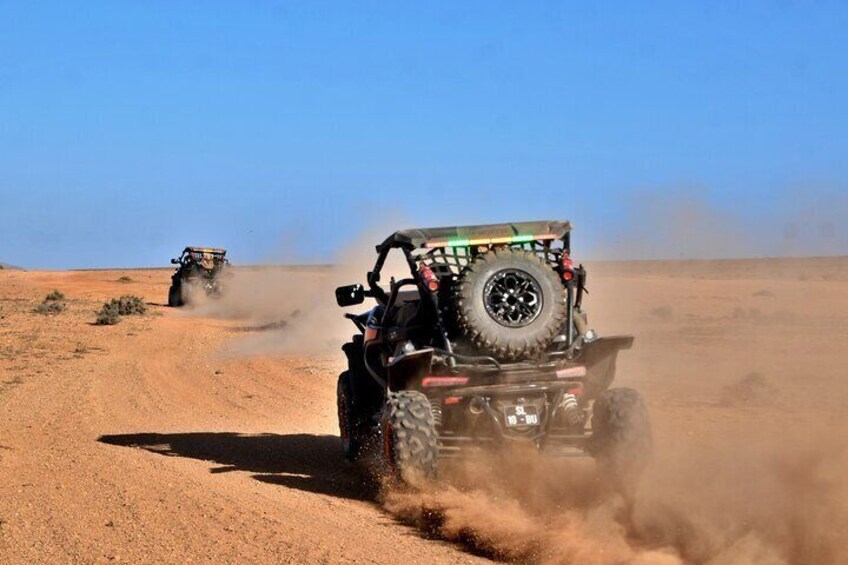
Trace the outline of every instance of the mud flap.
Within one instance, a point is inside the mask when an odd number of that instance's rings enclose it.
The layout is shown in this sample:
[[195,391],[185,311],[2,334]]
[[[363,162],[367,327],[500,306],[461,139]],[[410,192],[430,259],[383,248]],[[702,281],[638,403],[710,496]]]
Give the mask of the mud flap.
[[390,390],[400,390],[406,387],[406,383],[412,380],[420,378],[429,373],[431,368],[434,351],[432,348],[425,348],[395,357],[390,359],[387,367],[388,377],[388,385]]
[[580,359],[586,365],[587,373],[584,382],[585,395],[589,398],[594,398],[609,387],[615,377],[616,361],[618,352],[632,347],[634,340],[634,336],[612,336],[600,338],[584,346]]

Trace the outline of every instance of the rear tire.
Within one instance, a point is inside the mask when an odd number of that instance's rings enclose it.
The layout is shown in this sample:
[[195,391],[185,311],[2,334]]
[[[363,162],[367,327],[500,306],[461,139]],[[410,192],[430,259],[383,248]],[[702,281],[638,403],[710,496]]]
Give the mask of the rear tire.
[[434,477],[437,469],[438,449],[438,439],[430,403],[425,395],[416,391],[401,391],[389,394],[384,410],[381,426],[384,456],[389,478],[404,484],[414,484],[420,480]]
[[176,284],[172,284],[169,289],[168,298],[168,305],[171,307],[178,307],[182,306],[183,302],[182,300],[181,285]]
[[565,322],[567,314],[566,293],[562,283],[550,264],[533,252],[511,248],[502,248],[478,256],[466,267],[456,290],[457,323],[460,331],[476,349],[504,361],[515,361],[535,356],[547,349]]
[[599,468],[625,496],[632,499],[641,476],[650,461],[652,453],[652,436],[647,408],[640,394],[635,390],[628,388],[608,389],[601,393],[594,402],[592,423],[593,435],[587,447],[598,463]]
[[360,456],[367,436],[367,432],[353,400],[354,398],[350,371],[340,373],[337,386],[337,404],[340,435],[345,458],[351,461],[356,461]]

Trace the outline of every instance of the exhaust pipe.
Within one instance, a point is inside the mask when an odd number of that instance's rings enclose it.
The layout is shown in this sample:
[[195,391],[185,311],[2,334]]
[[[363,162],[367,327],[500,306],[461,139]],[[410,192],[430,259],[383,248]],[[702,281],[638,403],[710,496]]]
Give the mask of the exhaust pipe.
[[473,397],[469,403],[468,410],[474,415],[479,415],[483,413],[485,409],[485,400],[480,397]]

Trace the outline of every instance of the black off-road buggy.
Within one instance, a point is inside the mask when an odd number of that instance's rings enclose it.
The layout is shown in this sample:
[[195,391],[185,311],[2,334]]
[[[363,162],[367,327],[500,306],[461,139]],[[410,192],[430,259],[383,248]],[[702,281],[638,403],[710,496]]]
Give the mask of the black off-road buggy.
[[[524,442],[549,455],[593,455],[621,486],[644,465],[652,444],[646,407],[635,389],[608,389],[613,379],[617,353],[632,346],[633,337],[600,337],[589,326],[582,305],[586,289],[586,271],[573,263],[570,252],[570,223],[553,221],[396,231],[377,247],[376,265],[367,275],[367,286],[356,284],[336,289],[337,304],[343,307],[359,304],[368,296],[377,304],[364,314],[345,314],[361,331],[342,347],[349,364],[338,380],[338,411],[344,455],[354,461],[366,451],[378,452],[390,476],[406,481],[413,475],[433,476],[439,459],[483,448],[500,448]],[[400,253],[409,269],[409,276],[381,286],[381,272],[390,253]]]
[[177,265],[176,270],[172,276],[172,283],[169,289],[168,300],[169,307],[178,307],[184,305],[192,294],[196,292],[202,292],[209,296],[214,296],[220,294],[222,287],[221,279],[225,269],[229,266],[229,262],[226,258],[226,250],[220,248],[200,247],[189,246],[185,248],[179,258],[171,259],[171,263]]

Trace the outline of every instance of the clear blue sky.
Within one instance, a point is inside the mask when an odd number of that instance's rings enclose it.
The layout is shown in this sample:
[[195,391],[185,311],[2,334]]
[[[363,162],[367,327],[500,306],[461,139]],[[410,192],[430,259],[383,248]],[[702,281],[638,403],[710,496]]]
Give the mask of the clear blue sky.
[[[446,2],[442,3],[298,2],[8,2],[0,0],[0,260],[34,269],[163,264],[187,243],[228,246],[236,262],[276,259],[325,262],[363,229],[546,218],[572,218],[577,225],[576,242],[590,255],[718,255],[848,251],[848,30],[846,2]],[[713,227],[727,236],[699,249],[690,239],[708,239]],[[734,247],[736,236],[757,242]]]

